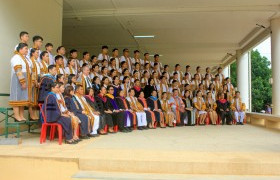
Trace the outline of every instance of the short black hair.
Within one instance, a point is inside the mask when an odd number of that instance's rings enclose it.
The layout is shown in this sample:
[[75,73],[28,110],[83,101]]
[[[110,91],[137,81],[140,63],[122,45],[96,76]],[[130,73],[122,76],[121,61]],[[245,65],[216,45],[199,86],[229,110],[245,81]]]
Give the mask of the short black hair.
[[52,46],[53,48],[53,44],[51,43],[46,43],[45,48],[50,47],[48,46]]
[[103,49],[108,49],[108,46],[107,45],[103,45],[102,48]]
[[92,55],[91,58],[92,61],[96,56],[97,55]]
[[59,46],[56,51],[58,52],[60,49],[64,47],[65,46]]
[[139,50],[136,50],[135,49],[134,54],[139,53],[140,53]]
[[88,54],[90,53],[86,51],[84,52],[83,53],[83,57]]
[[146,52],[145,54],[144,52],[144,56],[147,56],[145,55],[150,54]]
[[71,49],[70,51],[70,55],[71,54],[75,52],[79,52],[75,49]]
[[124,47],[123,52],[128,51],[128,50],[129,49],[125,48]]
[[37,35],[33,37],[33,42],[37,41],[38,40],[42,40],[43,42],[43,38],[41,36]]
[[56,68],[56,66],[54,65],[49,65],[48,68],[48,72],[54,68]]
[[56,55],[58,56],[55,56],[55,61],[56,61],[61,58],[62,59],[64,58],[60,55]]
[[20,38],[25,35],[27,34],[28,36],[29,33],[25,31],[21,31],[19,35]]
[[23,48],[29,46],[25,43],[19,43],[16,49],[18,51],[22,49]]
[[118,50],[119,49],[115,48],[111,51],[113,52]]
[[154,57],[154,58],[159,57],[159,54],[155,54]]

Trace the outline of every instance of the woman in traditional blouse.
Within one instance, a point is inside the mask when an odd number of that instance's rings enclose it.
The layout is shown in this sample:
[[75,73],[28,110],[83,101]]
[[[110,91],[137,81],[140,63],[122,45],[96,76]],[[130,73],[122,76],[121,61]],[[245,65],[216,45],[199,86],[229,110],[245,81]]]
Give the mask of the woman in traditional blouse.
[[189,125],[195,125],[195,111],[192,105],[192,101],[190,97],[191,92],[192,91],[188,90],[184,92],[183,101],[185,105],[185,109],[187,113],[188,121],[186,124]]
[[163,113],[164,113],[165,119],[165,123],[170,127],[174,127],[174,125],[176,122],[176,120],[174,112],[171,110],[171,106],[167,98],[167,93],[165,92],[163,92],[161,96],[161,100],[160,100]]
[[200,90],[198,90],[197,93],[196,97],[193,100],[194,106],[196,110],[197,118],[199,118],[200,121],[199,122],[200,125],[204,125],[205,123],[206,115],[207,117],[206,107],[204,99],[202,98],[202,94]]
[[145,98],[144,97],[144,93],[142,90],[139,94],[138,100],[142,105],[144,108],[145,114],[146,112],[148,127],[151,129],[155,129],[154,126],[154,125],[156,121],[155,115],[153,111],[151,111],[147,104],[147,102]]
[[216,111],[217,105],[215,101],[212,97],[212,96],[211,92],[209,92],[207,93],[206,104],[206,109],[210,117],[210,119],[213,125],[217,125],[216,124],[218,117]]

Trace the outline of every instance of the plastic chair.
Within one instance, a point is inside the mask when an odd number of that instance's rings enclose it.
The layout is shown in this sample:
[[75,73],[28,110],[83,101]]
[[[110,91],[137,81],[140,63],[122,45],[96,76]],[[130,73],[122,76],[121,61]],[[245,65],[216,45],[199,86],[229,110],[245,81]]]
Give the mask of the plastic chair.
[[39,104],[40,110],[41,113],[44,121],[42,124],[40,139],[40,144],[41,144],[46,141],[46,138],[47,128],[50,127],[50,141],[54,139],[56,131],[56,128],[58,132],[59,144],[60,146],[62,143],[62,134],[63,134],[62,130],[62,126],[60,124],[56,123],[49,123],[46,121],[46,117],[43,110],[42,104]]

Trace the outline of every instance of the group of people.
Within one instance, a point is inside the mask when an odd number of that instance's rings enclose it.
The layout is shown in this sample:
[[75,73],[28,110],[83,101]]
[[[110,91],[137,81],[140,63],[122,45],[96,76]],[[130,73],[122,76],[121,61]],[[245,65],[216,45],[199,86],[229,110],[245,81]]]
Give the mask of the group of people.
[[11,79],[10,104],[13,108],[15,121],[25,121],[23,109],[28,106],[31,120],[39,120],[38,103],[43,104],[43,112],[48,123],[56,122],[62,125],[65,136],[65,142],[69,144],[76,144],[81,140],[117,132],[115,126],[122,132],[127,133],[135,129],[142,130],[179,126],[187,126],[211,124],[215,125],[220,123],[231,125],[234,121],[242,126],[245,115],[245,104],[241,102],[240,94],[232,85],[229,77],[224,78],[221,66],[215,76],[211,73],[211,69],[207,67],[204,75],[199,65],[193,75],[191,72],[191,66],[186,66],[185,73],[181,69],[180,63],[175,65],[174,69],[171,73],[168,65],[163,65],[158,54],[153,55],[154,60],[150,61],[150,54],[145,52],[143,60],[139,51],[135,50],[132,58],[128,49],[123,49],[121,57],[117,48],[113,49],[110,56],[108,46],[102,46],[100,54],[91,56],[89,52],[83,52],[81,61],[78,57],[78,51],[74,49],[70,50],[67,56],[65,47],[59,46],[56,50],[56,55],[52,55],[53,45],[48,42],[42,52],[43,37],[34,35],[32,48],[28,48],[29,33],[25,32],[20,32],[20,43],[16,45],[14,55],[11,60]]

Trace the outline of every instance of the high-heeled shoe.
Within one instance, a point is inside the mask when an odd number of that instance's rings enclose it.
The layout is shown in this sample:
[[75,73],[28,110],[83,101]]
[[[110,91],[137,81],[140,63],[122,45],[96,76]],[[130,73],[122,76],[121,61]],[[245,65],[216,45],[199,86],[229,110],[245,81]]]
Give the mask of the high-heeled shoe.
[[74,140],[65,140],[65,144],[76,144],[79,143]]
[[14,117],[14,121],[17,122],[23,123],[27,121],[25,120],[19,120],[15,118]]

